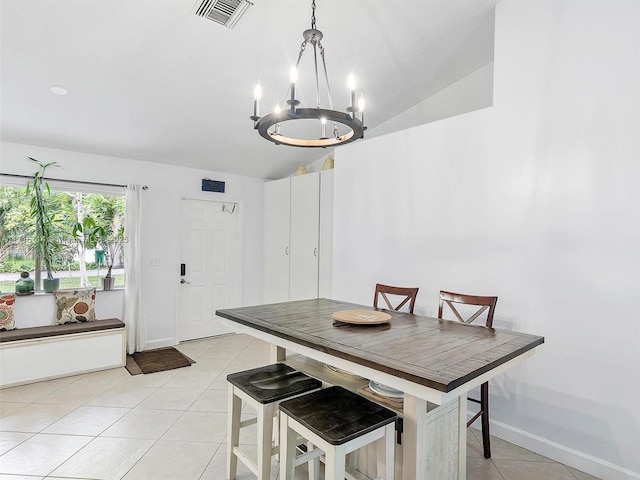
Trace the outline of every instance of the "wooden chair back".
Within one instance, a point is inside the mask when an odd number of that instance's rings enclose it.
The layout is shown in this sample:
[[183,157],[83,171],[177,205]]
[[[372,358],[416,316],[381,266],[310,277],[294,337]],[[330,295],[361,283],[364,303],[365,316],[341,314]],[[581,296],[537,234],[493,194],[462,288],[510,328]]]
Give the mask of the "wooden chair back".
[[[465,323],[470,323],[480,317],[483,313],[487,313],[485,324],[486,328],[491,328],[496,304],[498,296],[484,296],[468,295],[445,291],[440,291],[438,313],[438,318],[442,319],[444,306],[446,304],[454,314],[458,321]],[[480,398],[478,399],[469,397],[468,400],[480,405],[480,410],[467,421],[467,426],[469,426],[479,418],[481,419],[484,458],[491,458],[489,414],[489,386],[488,381],[480,385]],[[469,316],[464,317],[458,309],[460,305],[467,305],[479,307],[477,311]],[[468,313],[466,308],[464,314]]]
[[[480,317],[483,313],[487,312],[485,326],[491,329],[495,309],[498,298],[497,296],[484,296],[470,295],[444,291],[440,291],[438,313],[438,318],[442,319],[443,315],[444,305],[447,305],[458,321],[465,323],[470,323]],[[477,311],[469,316],[463,316],[460,312],[458,308],[456,308],[456,304],[470,305],[479,307]]]
[[[408,303],[408,312],[413,314],[416,299],[419,288],[390,286],[381,284],[376,284],[374,300],[373,304],[374,308],[378,309],[378,298],[381,296],[386,303],[386,307],[382,307],[383,309],[387,307],[390,310],[398,311]],[[392,301],[397,302],[394,306],[388,296],[392,296]]]

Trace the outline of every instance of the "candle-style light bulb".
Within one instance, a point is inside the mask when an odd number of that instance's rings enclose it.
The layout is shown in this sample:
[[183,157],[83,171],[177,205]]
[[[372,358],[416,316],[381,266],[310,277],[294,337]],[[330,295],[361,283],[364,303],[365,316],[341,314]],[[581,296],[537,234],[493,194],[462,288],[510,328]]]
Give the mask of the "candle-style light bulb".
[[348,87],[350,91],[355,91],[356,83],[355,77],[352,72],[348,78]]
[[326,139],[326,118],[322,117],[320,118],[321,124],[321,139]]
[[352,72],[348,78],[348,85],[350,92],[350,102],[351,100],[350,108],[352,113],[352,117],[355,118],[355,92],[356,82],[355,77]]
[[363,129],[367,129],[364,125],[364,117],[365,105],[365,101],[363,96],[362,93],[358,101],[358,109],[361,115],[361,120],[363,128]]
[[290,80],[291,84],[290,89],[291,93],[290,104],[292,114],[295,110],[296,103],[295,96],[295,87],[298,77],[297,67],[293,66],[290,71]]
[[262,93],[260,82],[258,80],[258,82],[254,89],[254,117],[258,118],[259,112],[259,101],[261,97]]

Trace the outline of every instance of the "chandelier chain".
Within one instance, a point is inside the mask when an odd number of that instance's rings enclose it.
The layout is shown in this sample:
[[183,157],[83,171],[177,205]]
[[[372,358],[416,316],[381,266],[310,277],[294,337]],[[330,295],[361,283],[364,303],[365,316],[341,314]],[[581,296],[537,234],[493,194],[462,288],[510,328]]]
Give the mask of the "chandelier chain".
[[315,0],[312,0],[312,10],[311,23],[311,27],[312,29],[316,29],[316,22],[315,15],[316,5]]
[[298,68],[303,54],[305,50],[307,44],[307,40],[304,40],[301,45],[298,58],[296,64],[296,68]]
[[318,45],[320,50],[323,67],[327,91],[327,95],[330,109],[334,109],[331,95],[331,91],[329,81],[326,64],[325,59],[325,51],[323,46],[318,41]]
[[319,44],[319,42],[314,42],[313,44],[314,62],[315,76],[316,98],[316,104],[317,108],[320,108],[320,96],[319,89],[318,68],[317,51],[317,47]]

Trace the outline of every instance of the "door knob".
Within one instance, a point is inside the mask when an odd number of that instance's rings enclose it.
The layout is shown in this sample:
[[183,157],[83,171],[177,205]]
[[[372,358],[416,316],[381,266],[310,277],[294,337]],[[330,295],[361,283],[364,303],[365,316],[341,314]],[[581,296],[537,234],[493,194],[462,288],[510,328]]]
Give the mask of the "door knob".
[[180,282],[182,284],[190,284],[191,282],[184,280],[186,279],[181,279]]

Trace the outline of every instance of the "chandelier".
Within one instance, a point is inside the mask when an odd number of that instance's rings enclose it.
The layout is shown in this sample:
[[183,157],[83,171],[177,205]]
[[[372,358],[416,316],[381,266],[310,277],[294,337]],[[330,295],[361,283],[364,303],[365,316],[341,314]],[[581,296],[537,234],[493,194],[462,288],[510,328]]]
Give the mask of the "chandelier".
[[[279,103],[273,112],[259,117],[260,101],[262,94],[262,89],[259,81],[254,90],[254,110],[251,118],[254,122],[254,127],[262,137],[274,143],[298,147],[325,148],[349,143],[364,137],[364,106],[364,100],[361,95],[356,105],[355,78],[353,74],[349,75],[348,84],[350,95],[350,104],[344,111],[334,110],[325,60],[325,50],[321,43],[324,34],[316,28],[315,9],[315,0],[312,0],[311,28],[303,32],[304,41],[301,45],[297,61],[290,71],[290,82],[287,93],[287,100],[283,103],[289,106],[281,110]],[[300,107],[300,102],[296,97],[296,85],[298,81],[298,70],[304,51],[309,44],[313,47],[314,73],[316,101],[315,107]],[[320,85],[318,70],[318,50],[320,54],[329,108],[323,108],[321,104]]]

